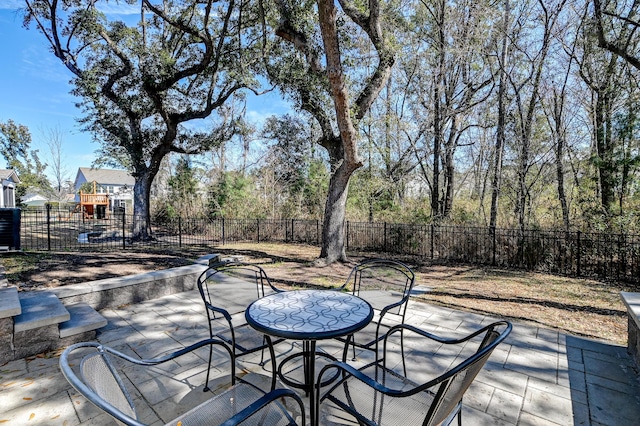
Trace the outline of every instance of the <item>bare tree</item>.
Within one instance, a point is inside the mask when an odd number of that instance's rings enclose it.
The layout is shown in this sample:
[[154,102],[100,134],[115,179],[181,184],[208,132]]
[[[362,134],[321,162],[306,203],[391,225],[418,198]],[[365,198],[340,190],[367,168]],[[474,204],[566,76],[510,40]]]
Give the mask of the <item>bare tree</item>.
[[64,132],[58,127],[54,127],[42,130],[42,136],[47,145],[49,153],[49,160],[47,164],[51,171],[51,176],[53,177],[52,188],[56,199],[59,203],[63,200],[67,190],[67,186],[70,176],[64,161],[64,152],[63,148],[64,142]]

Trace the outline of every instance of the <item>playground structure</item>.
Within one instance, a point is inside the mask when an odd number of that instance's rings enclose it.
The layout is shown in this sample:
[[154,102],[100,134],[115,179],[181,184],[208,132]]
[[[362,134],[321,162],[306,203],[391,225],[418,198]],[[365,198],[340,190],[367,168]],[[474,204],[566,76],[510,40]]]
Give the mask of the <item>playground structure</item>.
[[80,202],[76,208],[78,210],[83,213],[85,219],[109,219],[109,195],[105,193],[97,193],[97,185],[96,181],[93,181],[93,193],[85,193],[81,189],[79,193],[80,197]]

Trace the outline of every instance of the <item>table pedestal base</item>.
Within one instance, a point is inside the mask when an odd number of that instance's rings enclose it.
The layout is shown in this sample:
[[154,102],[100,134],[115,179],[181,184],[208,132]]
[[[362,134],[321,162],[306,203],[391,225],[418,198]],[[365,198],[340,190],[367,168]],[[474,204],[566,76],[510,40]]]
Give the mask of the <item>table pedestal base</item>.
[[[311,369],[311,360],[318,356],[325,358],[331,361],[335,361],[338,359],[329,354],[315,351],[315,342],[303,341],[303,351],[289,356],[282,360],[278,367],[277,373],[281,381],[288,386],[294,388],[305,390],[305,396],[309,396],[311,386],[318,386],[315,383],[315,377],[310,376],[315,373],[316,368]],[[304,384],[286,377],[287,372],[283,372],[283,368],[290,362],[300,358],[301,356],[303,360],[303,378]],[[324,380],[320,385],[322,387],[327,386],[337,379],[339,375],[337,371],[335,375]],[[311,346],[313,346],[313,356]]]

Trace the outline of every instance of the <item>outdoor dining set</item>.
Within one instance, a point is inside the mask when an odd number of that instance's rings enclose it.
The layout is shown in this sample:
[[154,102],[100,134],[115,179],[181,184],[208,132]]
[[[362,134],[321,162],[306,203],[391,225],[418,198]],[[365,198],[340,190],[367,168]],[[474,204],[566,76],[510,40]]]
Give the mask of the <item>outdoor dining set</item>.
[[[141,418],[121,372],[132,365],[147,368],[175,360],[197,350],[208,349],[208,362],[204,391],[209,391],[211,367],[228,361],[231,386],[167,423],[173,425],[362,425],[432,425],[462,423],[462,397],[496,347],[511,331],[511,324],[503,320],[482,326],[464,335],[442,336],[409,325],[404,322],[416,277],[410,267],[400,261],[373,259],[357,264],[340,288],[312,288],[285,290],[274,285],[263,268],[254,263],[221,262],[210,265],[198,278],[197,284],[208,318],[209,337],[173,353],[153,359],[140,359],[95,342],[84,342],[67,347],[60,359],[60,368],[71,385],[91,402],[117,420],[128,425],[142,425]],[[421,365],[435,362],[432,351],[413,351],[410,357],[405,356],[406,347],[421,349],[428,343],[456,356],[437,374],[420,374]],[[244,378],[235,364],[251,354],[260,356],[260,364],[266,373],[268,385],[262,387]],[[328,342],[338,346],[338,353],[322,349]],[[276,349],[280,344],[289,345],[287,352],[276,354]]]

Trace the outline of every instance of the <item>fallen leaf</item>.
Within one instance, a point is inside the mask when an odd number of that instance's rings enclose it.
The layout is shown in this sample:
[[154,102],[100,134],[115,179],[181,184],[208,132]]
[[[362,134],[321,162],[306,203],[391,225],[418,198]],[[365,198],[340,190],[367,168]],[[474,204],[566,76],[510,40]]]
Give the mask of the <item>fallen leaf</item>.
[[28,397],[23,397],[23,400],[27,400],[28,401],[32,400],[32,398]]
[[33,419],[35,417],[35,413],[31,413],[30,418],[29,416],[29,421]]
[[5,419],[1,419],[3,420],[0,420],[0,423],[5,423],[9,421],[10,420]]
[[52,420],[56,419],[61,416],[59,414],[55,416],[50,419]]

